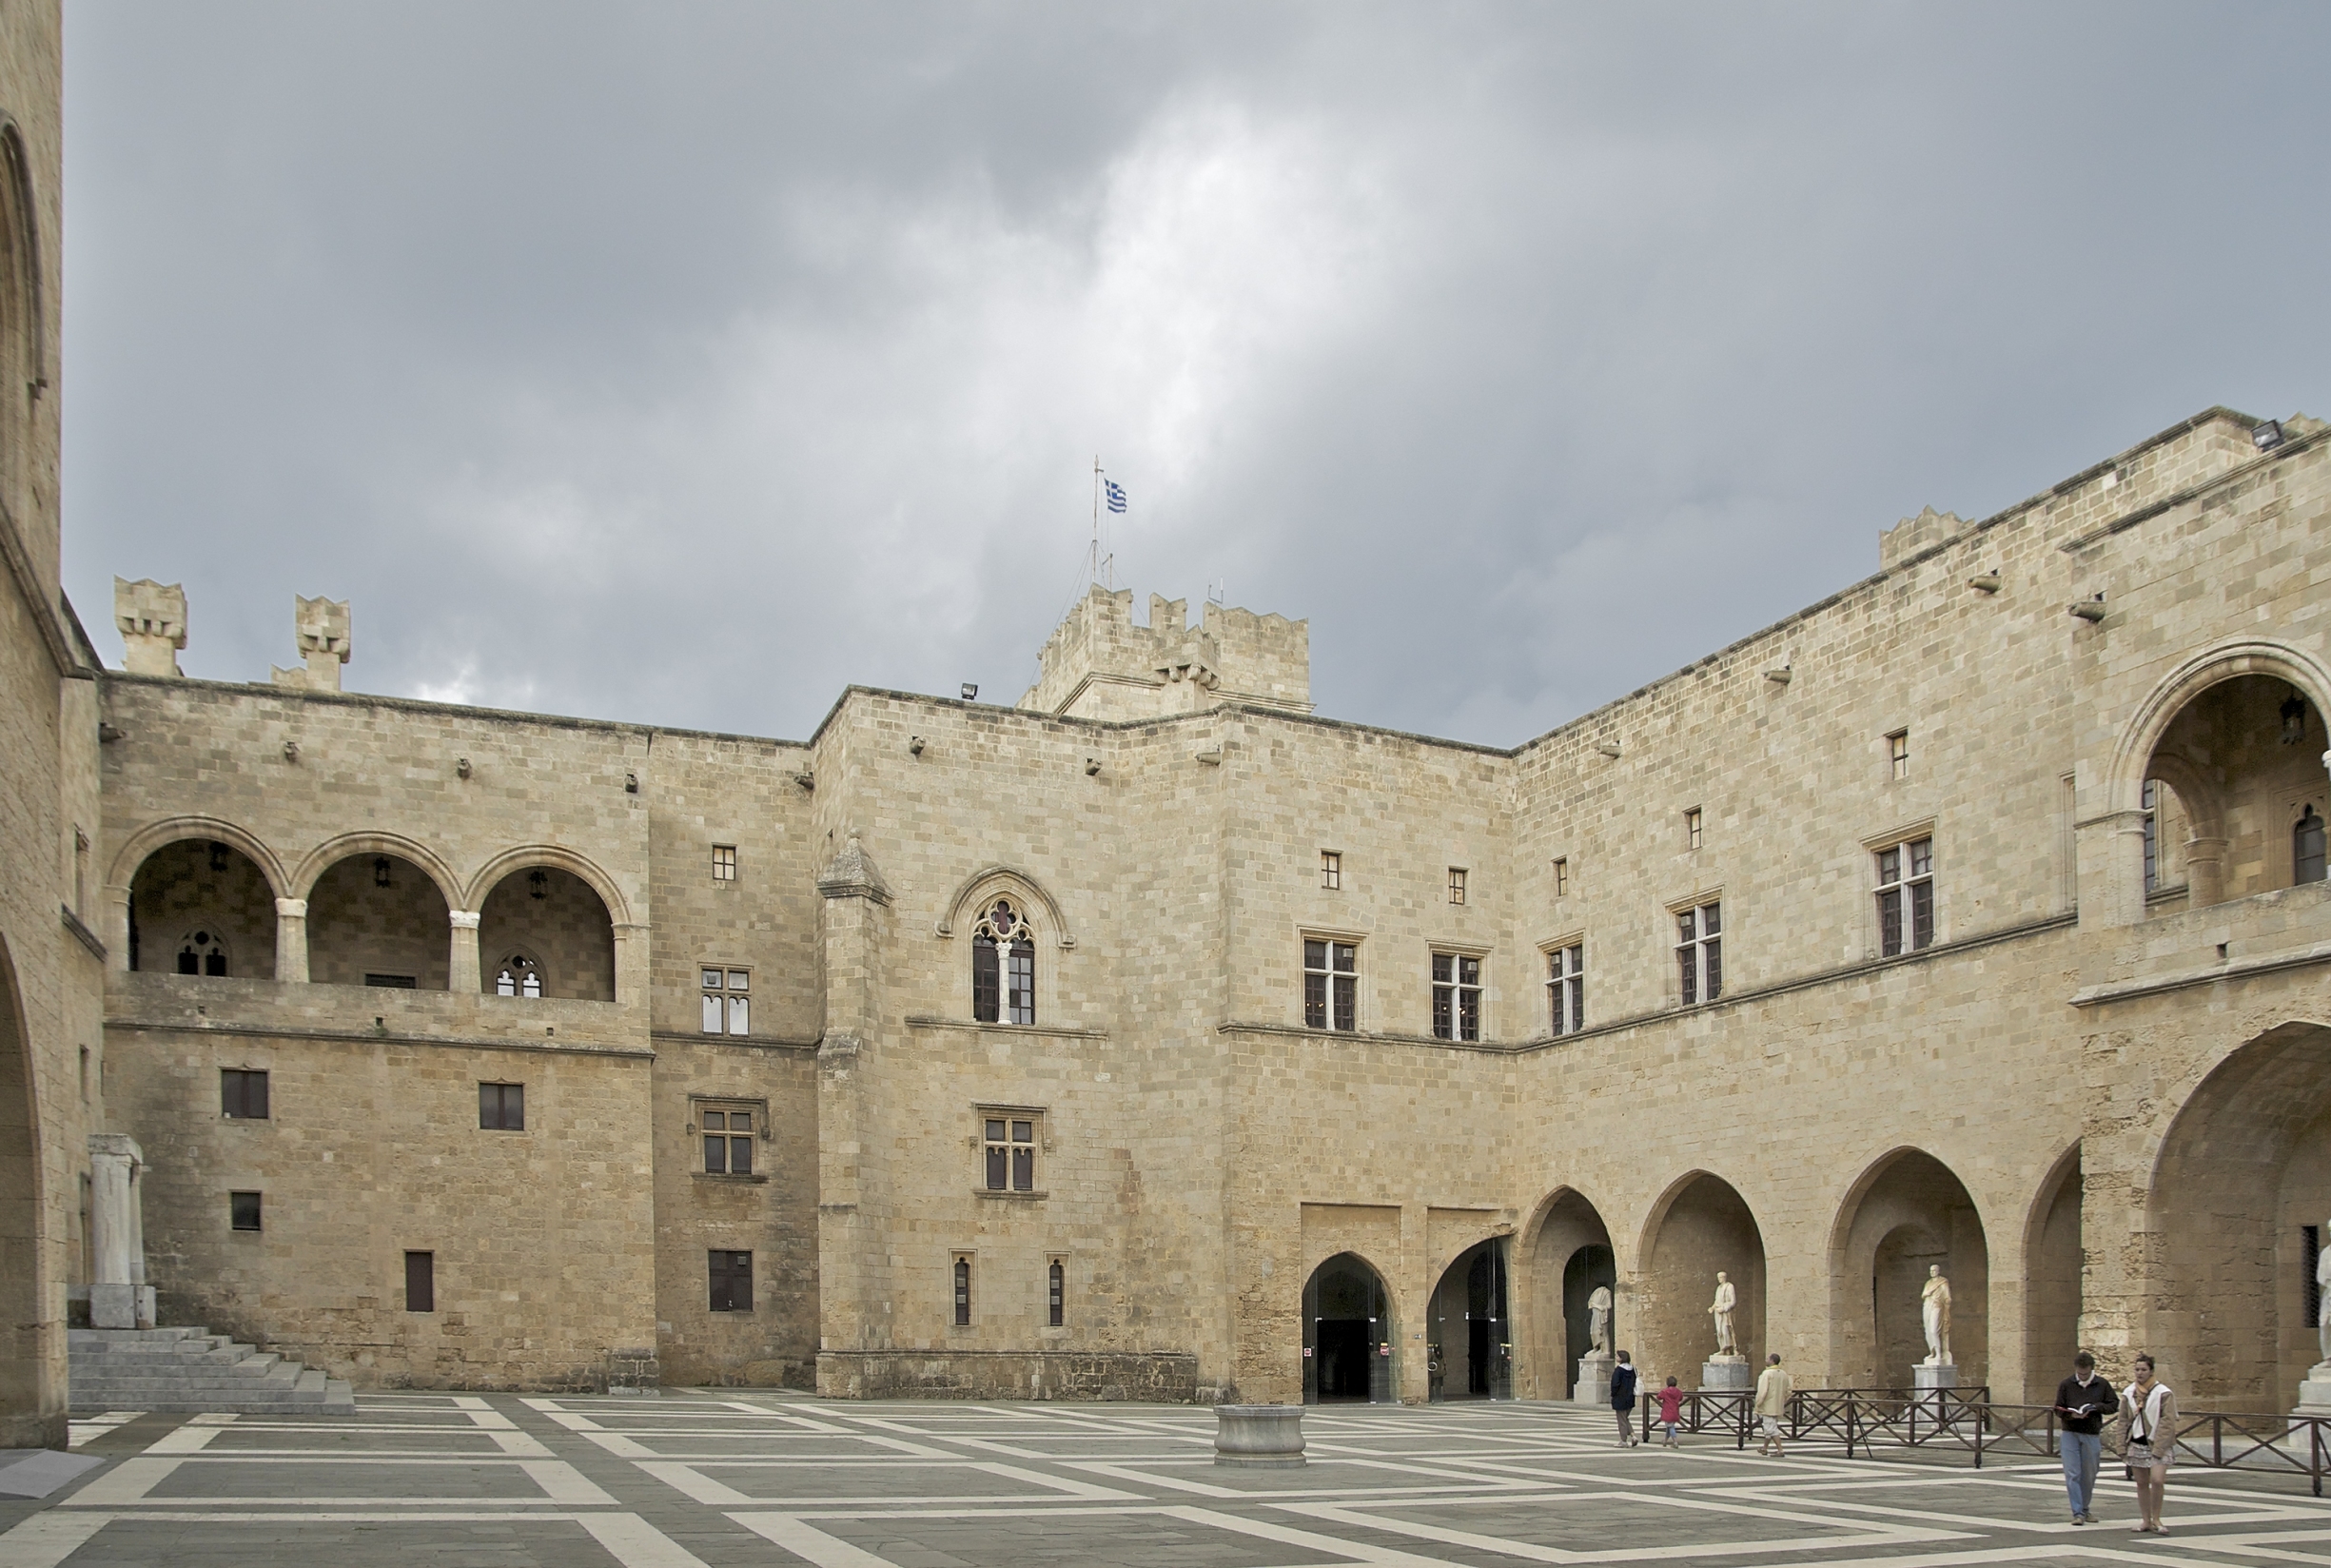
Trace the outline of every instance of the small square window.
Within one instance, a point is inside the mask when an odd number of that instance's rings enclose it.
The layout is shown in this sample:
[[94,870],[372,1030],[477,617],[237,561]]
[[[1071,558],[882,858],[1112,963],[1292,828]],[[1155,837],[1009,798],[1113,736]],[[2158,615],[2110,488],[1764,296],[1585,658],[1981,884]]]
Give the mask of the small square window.
[[1448,902],[1453,905],[1464,905],[1467,901],[1467,872],[1465,868],[1450,867],[1448,871]]
[[1320,858],[1321,864],[1321,885],[1323,890],[1336,891],[1341,889],[1341,853],[1322,851]]
[[229,1193],[230,1205],[230,1228],[236,1231],[257,1232],[262,1230],[262,1193],[255,1191],[234,1191]]
[[1887,736],[1890,763],[1890,776],[1895,779],[1904,779],[1908,778],[1910,756],[1907,730],[1892,733]]
[[737,851],[735,845],[713,845],[712,875],[715,882],[733,882],[736,880],[737,871]]
[[524,1131],[524,1089],[521,1084],[500,1083],[480,1083],[479,1088],[480,1129]]
[[222,1069],[222,1114],[228,1119],[269,1120],[269,1098],[268,1072],[264,1070],[238,1069]]
[[1569,865],[1567,857],[1556,857],[1552,862],[1554,889],[1554,896],[1559,898],[1568,895]]
[[750,1033],[750,973],[747,970],[707,966],[700,969],[702,995],[701,1033],[709,1034],[746,1035]]
[[1697,851],[1703,847],[1703,818],[1701,810],[1695,807],[1687,810],[1683,813],[1687,850]]

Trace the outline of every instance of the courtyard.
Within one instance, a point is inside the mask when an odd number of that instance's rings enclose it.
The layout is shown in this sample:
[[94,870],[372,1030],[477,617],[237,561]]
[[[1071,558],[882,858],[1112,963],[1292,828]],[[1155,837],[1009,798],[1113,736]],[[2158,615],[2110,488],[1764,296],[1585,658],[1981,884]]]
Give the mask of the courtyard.
[[2310,1497],[2306,1479],[2187,1468],[2173,1475],[2166,1539],[2133,1535],[2133,1493],[2107,1464],[2094,1527],[2072,1527],[2052,1462],[1966,1463],[1964,1456],[1865,1460],[1810,1445],[1773,1461],[1708,1436],[1677,1449],[1617,1449],[1605,1413],[1538,1403],[1312,1407],[1304,1420],[1310,1462],[1300,1470],[1233,1470],[1213,1464],[1211,1410],[1140,1405],[849,1403],[739,1389],[626,1398],[365,1393],[352,1421],[115,1413],[74,1423],[74,1452],[106,1461],[41,1500],[0,1499],[0,1568],[326,1563],[335,1567],[659,1568],[806,1562],[828,1568],[1043,1568],[1052,1564],[1242,1568],[1598,1562],[1873,1565],[2331,1562],[2331,1504]]

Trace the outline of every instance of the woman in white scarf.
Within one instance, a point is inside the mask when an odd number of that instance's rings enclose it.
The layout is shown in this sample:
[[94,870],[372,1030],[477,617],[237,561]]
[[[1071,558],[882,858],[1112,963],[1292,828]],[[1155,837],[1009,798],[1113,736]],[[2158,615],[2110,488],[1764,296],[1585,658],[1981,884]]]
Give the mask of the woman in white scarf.
[[2120,1411],[2124,1431],[2123,1458],[2130,1469],[2137,1491],[2141,1520],[2138,1533],[2167,1533],[2161,1518],[2166,1474],[2175,1449],[2178,1418],[2174,1391],[2156,1379],[2153,1357],[2142,1353],[2134,1361],[2135,1379],[2121,1395]]

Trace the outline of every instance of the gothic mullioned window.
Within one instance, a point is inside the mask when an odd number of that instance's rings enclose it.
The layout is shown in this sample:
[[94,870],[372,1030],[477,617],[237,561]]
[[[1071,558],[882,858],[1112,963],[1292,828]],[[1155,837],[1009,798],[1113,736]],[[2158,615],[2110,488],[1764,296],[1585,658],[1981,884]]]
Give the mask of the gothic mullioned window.
[[207,926],[187,932],[182,940],[176,958],[176,971],[181,974],[224,977],[229,974],[228,957],[223,937]]
[[975,1022],[1031,1025],[1035,1022],[1034,943],[1026,919],[1009,899],[998,899],[982,913],[973,935],[973,1011]]
[[2310,802],[2293,828],[2294,882],[2301,885],[2324,881],[2326,877],[2326,832],[2324,819]]
[[535,959],[523,953],[510,953],[497,966],[494,983],[495,993],[499,995],[539,998],[544,994],[540,967]]

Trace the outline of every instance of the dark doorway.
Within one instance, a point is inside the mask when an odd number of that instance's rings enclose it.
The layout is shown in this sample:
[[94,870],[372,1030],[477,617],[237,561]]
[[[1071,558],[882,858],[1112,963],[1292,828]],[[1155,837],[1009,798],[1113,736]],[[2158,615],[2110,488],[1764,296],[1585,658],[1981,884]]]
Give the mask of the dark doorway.
[[1577,1389],[1580,1358],[1592,1347],[1589,1302],[1596,1287],[1616,1288],[1615,1256],[1610,1246],[1589,1245],[1577,1248],[1564,1264],[1562,1293],[1567,1358],[1564,1391]]
[[1393,1335],[1387,1293],[1374,1269],[1355,1255],[1345,1252],[1322,1263],[1305,1285],[1303,1303],[1304,1402],[1385,1401],[1393,1399]]
[[1451,1263],[1435,1292],[1431,1312],[1429,1396],[1434,1399],[1507,1398],[1511,1395],[1511,1330],[1507,1311],[1506,1265],[1502,1239],[1479,1244]]

